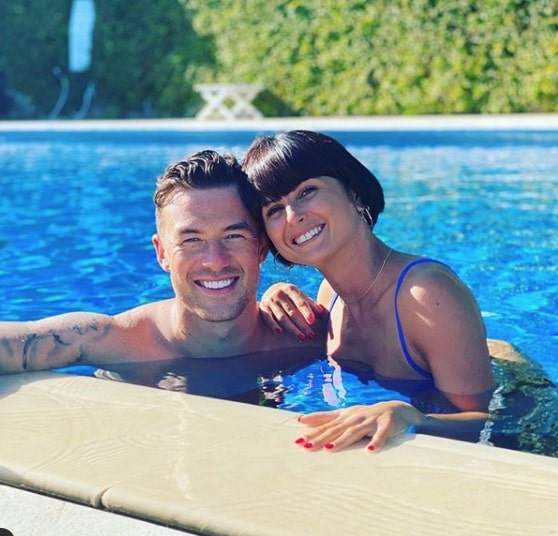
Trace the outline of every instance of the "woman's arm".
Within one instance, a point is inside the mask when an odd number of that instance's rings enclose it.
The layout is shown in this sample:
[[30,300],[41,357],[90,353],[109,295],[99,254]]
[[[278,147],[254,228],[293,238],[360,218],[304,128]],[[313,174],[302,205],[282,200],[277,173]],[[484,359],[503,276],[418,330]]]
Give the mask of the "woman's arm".
[[335,451],[345,448],[363,439],[367,438],[366,448],[371,451],[376,451],[382,448],[388,440],[406,431],[412,426],[416,431],[441,436],[456,436],[471,433],[479,434],[488,416],[488,411],[473,411],[450,414],[424,414],[408,403],[400,401],[388,401],[369,405],[356,405],[345,409],[314,413],[298,417],[299,422],[313,429],[309,432],[298,438],[295,443],[309,450],[325,449]]
[[323,448],[334,451],[341,449],[367,437],[368,450],[378,450],[391,438],[400,434],[412,427],[417,431],[442,436],[448,436],[480,432],[488,416],[488,408],[494,385],[484,325],[475,300],[467,287],[448,270],[437,265],[424,265],[423,269],[415,270],[409,274],[399,294],[398,307],[408,349],[421,367],[431,372],[436,386],[457,409],[452,414],[424,414],[409,403],[398,401],[382,402],[370,405],[361,405],[335,411],[314,413],[300,417],[299,422],[313,429],[296,441],[310,451]]
[[313,340],[321,330],[312,329],[314,325],[324,314],[325,308],[315,301],[293,284],[280,282],[269,287],[262,297],[260,304],[260,311],[266,325],[273,331],[279,334],[285,331],[293,334],[302,341],[309,339]]

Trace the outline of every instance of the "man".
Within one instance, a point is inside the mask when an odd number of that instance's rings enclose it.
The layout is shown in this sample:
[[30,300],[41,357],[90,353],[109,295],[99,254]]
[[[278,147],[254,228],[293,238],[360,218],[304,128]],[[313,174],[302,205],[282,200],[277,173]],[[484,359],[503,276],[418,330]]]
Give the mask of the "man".
[[[295,337],[279,337],[265,325],[256,298],[260,267],[267,253],[267,244],[263,231],[242,202],[241,189],[249,188],[243,172],[234,157],[207,150],[195,154],[183,161],[170,165],[158,180],[155,195],[157,233],[152,238],[160,266],[169,273],[175,296],[170,299],[145,304],[113,316],[96,313],[75,312],[28,322],[0,322],[0,373],[13,373],[51,369],[79,364],[90,364],[115,371],[133,381],[215,396],[234,397],[254,387],[264,368],[270,375],[302,356],[301,346]],[[305,360],[323,355],[322,343],[304,344]],[[169,364],[191,364],[177,374]],[[212,361],[208,368],[200,367],[200,357]]]

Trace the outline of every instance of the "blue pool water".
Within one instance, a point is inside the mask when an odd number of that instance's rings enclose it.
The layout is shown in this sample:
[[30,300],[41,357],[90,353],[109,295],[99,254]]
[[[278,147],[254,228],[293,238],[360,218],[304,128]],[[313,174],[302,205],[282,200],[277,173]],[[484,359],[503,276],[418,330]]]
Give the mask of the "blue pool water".
[[[442,260],[452,266],[473,291],[481,307],[490,337],[510,340],[542,366],[552,381],[558,382],[558,131],[526,132],[331,132],[376,173],[386,190],[386,209],[375,231],[393,247]],[[152,200],[154,181],[168,163],[205,147],[229,150],[241,158],[256,132],[123,132],[0,132],[0,295],[3,301],[2,319],[30,319],[75,310],[89,310],[112,313],[172,295],[167,276],[157,265],[150,239],[154,230]],[[284,407],[304,411],[342,406],[382,398],[382,391],[328,367],[327,363],[317,363],[290,377],[280,379],[288,388],[283,397]],[[320,279],[310,268],[276,269],[270,259],[265,261],[260,289],[279,279],[293,281],[314,296]]]

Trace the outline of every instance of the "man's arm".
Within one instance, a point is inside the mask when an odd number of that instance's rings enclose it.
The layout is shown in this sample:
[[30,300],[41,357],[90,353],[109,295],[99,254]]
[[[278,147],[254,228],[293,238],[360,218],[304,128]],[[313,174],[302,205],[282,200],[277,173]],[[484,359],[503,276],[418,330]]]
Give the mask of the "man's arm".
[[94,313],[75,312],[46,318],[40,320],[23,322],[0,322],[0,374],[44,370],[77,364],[90,363],[90,357],[84,349],[98,344],[102,347],[110,346],[111,331],[114,327],[114,320],[111,316]]

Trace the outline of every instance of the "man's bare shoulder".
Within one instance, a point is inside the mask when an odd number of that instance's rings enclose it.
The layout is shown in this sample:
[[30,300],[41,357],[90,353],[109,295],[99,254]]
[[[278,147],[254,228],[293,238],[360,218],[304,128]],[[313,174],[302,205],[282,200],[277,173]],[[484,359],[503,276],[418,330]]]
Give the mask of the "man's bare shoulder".
[[145,304],[122,312],[114,316],[111,323],[111,342],[119,348],[128,348],[129,352],[124,356],[126,361],[153,360],[174,357],[167,355],[169,342],[172,337],[171,330],[172,324],[172,312],[174,300],[169,299]]
[[117,314],[113,317],[114,325],[122,329],[135,329],[136,326],[150,324],[154,326],[169,325],[174,301],[173,299],[168,299],[140,305]]

